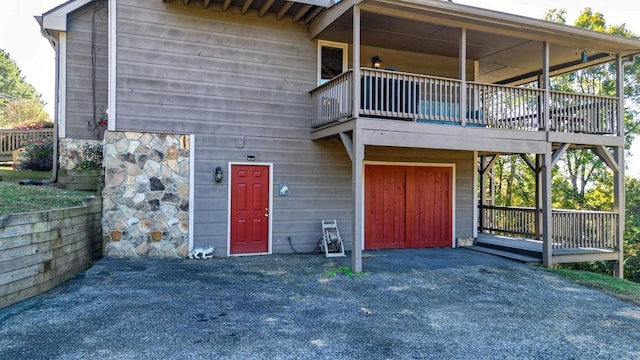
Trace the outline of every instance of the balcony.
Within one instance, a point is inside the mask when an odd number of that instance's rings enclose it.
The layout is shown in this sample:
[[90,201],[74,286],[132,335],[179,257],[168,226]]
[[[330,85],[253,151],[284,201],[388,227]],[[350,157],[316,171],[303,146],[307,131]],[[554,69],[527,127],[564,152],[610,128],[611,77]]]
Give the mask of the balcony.
[[[619,225],[619,214],[615,212],[552,209],[552,220],[553,234],[550,246],[553,259],[553,263],[606,260],[615,260],[618,255],[616,232]],[[505,253],[525,254],[534,258],[542,259],[543,249],[543,242],[540,232],[537,228],[536,208],[516,207],[508,207],[481,205],[479,209],[479,232],[477,242],[479,246],[500,249]]]
[[[618,112],[619,98],[549,91],[548,101],[544,90],[534,88],[466,82],[454,79],[376,69],[361,68],[360,97],[358,116],[391,120],[468,127],[525,131],[543,131],[605,135],[619,135],[621,127]],[[353,95],[353,71],[349,70],[311,91],[312,103],[312,128],[318,129],[353,118]],[[548,117],[544,114],[548,108]]]

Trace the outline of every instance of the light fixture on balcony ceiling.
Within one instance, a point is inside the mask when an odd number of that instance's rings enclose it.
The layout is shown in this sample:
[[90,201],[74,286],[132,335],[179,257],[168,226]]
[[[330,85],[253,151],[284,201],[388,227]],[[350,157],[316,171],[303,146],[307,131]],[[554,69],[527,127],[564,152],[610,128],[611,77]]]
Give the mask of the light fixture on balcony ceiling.
[[581,56],[581,61],[583,62],[587,62],[588,60],[588,53],[586,49],[582,51]]
[[380,57],[376,56],[375,55],[372,59],[372,64],[373,68],[378,69],[380,69],[382,61],[381,61]]

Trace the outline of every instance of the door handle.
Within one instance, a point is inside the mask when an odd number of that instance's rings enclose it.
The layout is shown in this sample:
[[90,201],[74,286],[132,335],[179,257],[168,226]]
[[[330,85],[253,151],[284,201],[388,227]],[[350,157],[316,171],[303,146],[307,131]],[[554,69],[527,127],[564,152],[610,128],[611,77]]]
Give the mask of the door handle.
[[268,219],[269,215],[267,212],[265,215],[264,213],[264,217],[267,217]]

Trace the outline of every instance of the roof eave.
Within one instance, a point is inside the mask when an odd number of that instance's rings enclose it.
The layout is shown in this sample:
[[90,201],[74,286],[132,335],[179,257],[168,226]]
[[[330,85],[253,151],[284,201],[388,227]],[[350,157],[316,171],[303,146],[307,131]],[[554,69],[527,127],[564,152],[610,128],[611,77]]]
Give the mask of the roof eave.
[[40,24],[43,29],[59,31],[67,31],[67,18],[68,14],[94,1],[92,0],[71,0],[46,12],[42,15]]

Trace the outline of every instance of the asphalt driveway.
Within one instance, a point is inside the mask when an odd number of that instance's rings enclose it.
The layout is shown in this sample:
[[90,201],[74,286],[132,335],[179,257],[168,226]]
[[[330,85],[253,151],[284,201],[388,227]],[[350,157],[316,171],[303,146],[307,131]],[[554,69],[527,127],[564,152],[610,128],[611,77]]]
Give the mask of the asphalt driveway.
[[640,359],[640,307],[619,301],[602,293],[573,284],[541,270],[492,256],[463,249],[367,251],[363,260],[366,276],[326,276],[330,269],[349,264],[349,258],[327,259],[320,255],[280,255],[204,260],[102,259],[94,267],[46,294],[0,310],[0,359],[454,359]]

